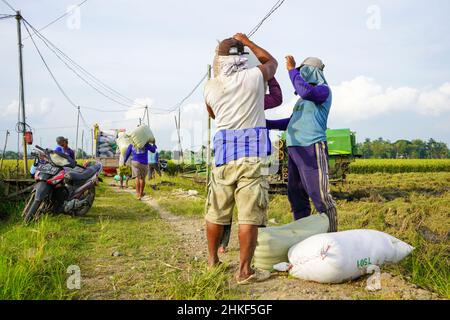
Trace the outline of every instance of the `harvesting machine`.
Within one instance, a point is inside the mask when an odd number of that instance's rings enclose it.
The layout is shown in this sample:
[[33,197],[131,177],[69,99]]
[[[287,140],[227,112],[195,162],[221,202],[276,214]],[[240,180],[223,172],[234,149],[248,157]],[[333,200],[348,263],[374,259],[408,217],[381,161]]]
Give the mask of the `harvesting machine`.
[[[349,169],[349,165],[357,158],[362,156],[357,152],[355,131],[354,133],[349,129],[328,129],[326,133],[327,135],[329,162],[329,178],[331,183],[335,183],[344,182]],[[288,152],[286,142],[285,133],[283,133],[279,141],[278,148],[273,152],[273,156],[277,157],[279,165],[277,171],[272,174],[269,179],[272,193],[286,193],[288,177]]]

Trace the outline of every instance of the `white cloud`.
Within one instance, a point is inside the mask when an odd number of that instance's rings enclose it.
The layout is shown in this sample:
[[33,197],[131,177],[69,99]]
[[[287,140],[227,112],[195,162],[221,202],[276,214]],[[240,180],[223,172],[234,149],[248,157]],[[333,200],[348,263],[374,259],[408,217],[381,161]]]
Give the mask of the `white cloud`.
[[6,106],[0,107],[0,113],[1,113],[3,117],[7,117],[13,115],[17,116],[18,113],[19,103],[17,100],[15,100],[10,103],[10,104]]
[[450,83],[446,83],[436,89],[424,88],[426,89],[418,89],[410,87],[401,87],[395,88],[391,87],[385,88],[371,78],[360,76],[350,81],[346,81],[336,86],[332,86],[333,98],[332,112],[331,117],[339,121],[350,122],[366,119],[395,112],[413,112],[425,115],[437,116],[450,111]]
[[45,115],[51,113],[54,108],[54,101],[49,98],[45,97],[41,99],[40,104],[39,112],[41,115]]

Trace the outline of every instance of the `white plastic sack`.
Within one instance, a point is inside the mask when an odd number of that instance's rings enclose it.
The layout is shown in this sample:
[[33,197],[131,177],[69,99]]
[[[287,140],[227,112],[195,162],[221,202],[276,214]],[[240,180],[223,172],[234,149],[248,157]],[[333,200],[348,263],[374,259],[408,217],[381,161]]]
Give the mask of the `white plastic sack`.
[[105,147],[99,148],[99,152],[102,153],[106,153],[110,151],[112,152],[112,148],[109,146],[107,147]]
[[323,283],[339,283],[355,279],[368,273],[367,268],[374,265],[380,266],[386,263],[397,263],[411,253],[414,248],[406,243],[396,238],[385,233],[373,230],[351,230],[342,232],[315,235],[305,240],[290,248],[288,255],[289,260],[292,265],[290,272],[291,275],[298,278]]
[[119,149],[121,154],[124,156],[128,148],[131,143],[131,140],[129,136],[124,134],[124,135],[119,136],[119,137],[116,141],[118,148]]
[[258,235],[257,245],[254,256],[254,266],[260,269],[271,271],[276,264],[287,261],[287,256],[289,248],[293,245],[313,235],[321,233],[327,232],[329,227],[329,222],[328,218],[324,213],[307,217],[286,225],[278,227],[260,228]]
[[131,132],[130,137],[131,143],[137,148],[142,148],[148,143],[155,143],[155,139],[153,134],[150,128],[146,125],[141,125]]

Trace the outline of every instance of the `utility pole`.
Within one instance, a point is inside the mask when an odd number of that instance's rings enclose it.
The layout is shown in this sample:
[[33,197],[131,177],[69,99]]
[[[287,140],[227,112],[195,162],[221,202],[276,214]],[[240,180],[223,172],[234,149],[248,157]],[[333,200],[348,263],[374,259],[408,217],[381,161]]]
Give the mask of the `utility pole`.
[[178,143],[179,155],[181,163],[185,162],[184,161],[184,159],[183,152],[181,143],[180,126],[180,117],[181,113],[179,108],[179,114],[178,119],[176,115],[175,116],[175,121],[177,133],[178,139]]
[[147,123],[150,128],[149,116],[149,112],[147,104],[145,108],[146,109],[147,119]]
[[93,129],[90,129],[91,133],[91,158],[92,158],[96,157],[94,155],[94,138]]
[[81,158],[84,159],[84,129],[82,130],[81,145]]
[[10,134],[9,130],[7,130],[6,135],[5,142],[2,154],[2,157],[0,165],[0,173],[3,167],[3,162],[5,155],[8,139],[8,138]]
[[78,151],[78,142],[79,130],[79,126],[80,110],[80,106],[78,106],[77,119],[76,136],[75,157],[76,159],[77,157],[76,155]]
[[21,113],[22,117],[21,122],[22,139],[23,147],[24,172],[26,176],[28,173],[28,166],[27,149],[27,145],[25,137],[26,126],[25,105],[24,85],[23,72],[23,59],[22,50],[23,46],[22,44],[21,25],[22,17],[20,11],[16,11],[17,29],[18,44],[19,60],[19,83],[20,97]]
[[[206,187],[207,189],[210,181],[210,176],[211,168],[210,170],[211,158],[211,146],[210,148],[211,142],[211,118],[208,112],[208,119],[207,138],[207,154],[206,173],[207,176],[206,181]],[[208,64],[207,67],[208,75],[207,80],[211,80],[211,65]]]

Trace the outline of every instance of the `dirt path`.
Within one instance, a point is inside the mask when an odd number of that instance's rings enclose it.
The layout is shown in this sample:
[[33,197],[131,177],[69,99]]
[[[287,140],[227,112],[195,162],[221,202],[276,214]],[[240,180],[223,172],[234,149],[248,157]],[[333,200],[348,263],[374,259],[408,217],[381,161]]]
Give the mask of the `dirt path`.
[[[370,292],[365,289],[367,277],[354,282],[335,285],[327,285],[309,282],[289,277],[287,273],[274,273],[271,279],[263,283],[246,286],[233,286],[242,293],[242,298],[255,299],[279,299],[283,300],[298,299],[314,300],[327,299],[416,299],[424,300],[437,299],[437,295],[409,283],[398,276],[394,276],[386,272],[382,272],[382,289],[376,292]],[[173,230],[182,240],[179,244],[185,252],[196,260],[207,258],[206,240],[204,220],[200,218],[189,218],[175,215],[161,207],[155,199],[147,196],[142,200],[159,212],[161,219],[165,220]],[[233,225],[229,251],[221,256],[221,260],[230,264],[236,273],[238,262],[239,245],[237,239],[237,226]],[[135,194],[130,189],[122,191]]]

